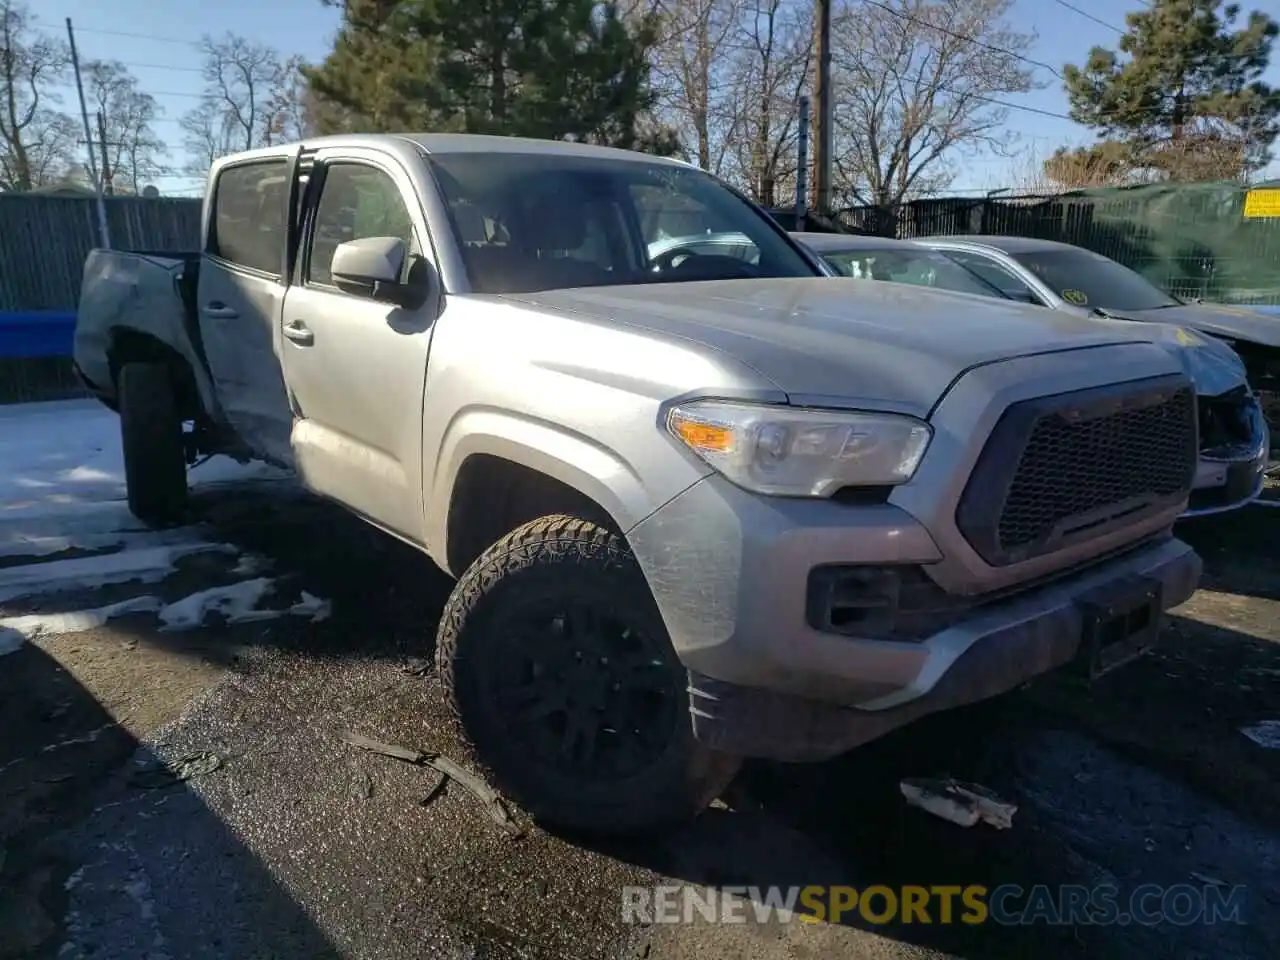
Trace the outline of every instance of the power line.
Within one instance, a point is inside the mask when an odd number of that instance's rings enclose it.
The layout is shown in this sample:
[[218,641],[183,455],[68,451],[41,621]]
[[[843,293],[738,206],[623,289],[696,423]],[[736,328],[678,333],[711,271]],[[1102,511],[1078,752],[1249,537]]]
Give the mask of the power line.
[[1062,80],[1062,75],[1057,68],[1045,62],[1034,59],[1013,51],[987,43],[974,37],[956,32],[944,27],[895,9],[877,0],[860,0],[865,5],[872,6],[901,20],[931,29],[957,40],[1048,70]]
[[[148,40],[176,44],[185,46],[196,47],[200,45],[198,41],[194,41],[143,33],[76,26],[77,33],[85,33]],[[32,22],[45,25],[47,29],[53,29],[52,25],[38,17],[31,17]]]
[[128,61],[114,61],[128,67],[200,74],[204,72],[201,68],[176,66],[174,65],[154,64]]
[[1089,20],[1115,32],[1121,35],[1125,34],[1126,31],[1083,10],[1064,0],[1054,0],[1055,3],[1084,17]]
[[[1098,17],[1064,0],[1053,0],[1059,5],[1081,16],[1122,36],[1126,35],[1128,31]],[[1256,53],[1237,53],[1223,52],[1214,56],[1218,59],[1225,60],[1249,59],[1255,57]],[[1143,0],[1146,12],[1155,12],[1149,0]],[[1133,54],[1129,53],[1130,59],[1133,60]],[[871,0],[864,0],[865,3]]]

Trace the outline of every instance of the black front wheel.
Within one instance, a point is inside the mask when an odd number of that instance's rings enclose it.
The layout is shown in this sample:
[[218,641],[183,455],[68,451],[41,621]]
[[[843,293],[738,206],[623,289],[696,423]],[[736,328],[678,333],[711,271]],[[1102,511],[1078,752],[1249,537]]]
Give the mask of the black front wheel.
[[150,526],[163,527],[179,522],[184,515],[188,491],[183,424],[170,370],[164,363],[130,362],[121,368],[118,380],[118,401],[128,502],[131,512]]
[[694,739],[688,710],[687,679],[638,564],[621,536],[586,520],[551,515],[521,526],[489,549],[462,575],[443,613],[436,646],[442,681],[455,715],[481,764],[487,767],[499,787],[539,820],[596,832],[629,833],[664,827],[693,817],[717,797],[735,776],[741,760],[708,749]]

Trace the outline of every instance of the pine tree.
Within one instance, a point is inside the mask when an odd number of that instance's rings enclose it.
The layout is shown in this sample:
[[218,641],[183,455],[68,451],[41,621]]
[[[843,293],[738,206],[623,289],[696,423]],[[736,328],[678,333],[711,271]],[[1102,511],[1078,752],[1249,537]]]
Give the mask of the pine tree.
[[316,119],[323,128],[386,131],[464,132],[575,139],[628,147],[672,147],[667,137],[646,138],[643,125],[656,101],[649,81],[648,52],[656,37],[652,19],[624,20],[613,4],[584,0],[345,0],[343,23],[330,56],[306,73],[312,90],[323,102]]
[[1065,66],[1064,77],[1073,119],[1131,152],[1133,167],[1152,169],[1173,180],[1189,180],[1237,176],[1267,165],[1270,147],[1280,130],[1280,94],[1260,80],[1268,65],[1272,44],[1280,27],[1267,15],[1254,11],[1239,28],[1240,6],[1216,0],[1151,0],[1149,7],[1126,16],[1127,30],[1118,43],[1119,51],[1094,47],[1083,67]]

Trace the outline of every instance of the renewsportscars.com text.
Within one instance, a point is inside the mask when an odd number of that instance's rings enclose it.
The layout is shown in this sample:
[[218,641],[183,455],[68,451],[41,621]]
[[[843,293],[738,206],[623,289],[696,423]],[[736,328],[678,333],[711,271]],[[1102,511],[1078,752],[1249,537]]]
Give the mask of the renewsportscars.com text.
[[1245,923],[1245,888],[1210,884],[1142,885],[1125,892],[1114,886],[1038,885],[1027,888],[1012,884],[989,887],[982,885],[887,886],[723,887],[715,889],[675,884],[622,889],[622,921],[628,923],[673,924],[703,921],[728,923],[809,922],[861,922],[876,924],[1129,925]]

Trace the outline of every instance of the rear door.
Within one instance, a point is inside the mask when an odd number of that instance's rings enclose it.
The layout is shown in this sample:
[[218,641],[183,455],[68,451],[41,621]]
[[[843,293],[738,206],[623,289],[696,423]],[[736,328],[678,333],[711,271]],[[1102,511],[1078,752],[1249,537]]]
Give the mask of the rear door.
[[394,235],[407,245],[406,272],[414,256],[430,257],[426,220],[409,175],[395,158],[367,148],[334,148],[318,153],[308,192],[309,209],[294,281],[285,300],[283,315],[285,373],[298,416],[293,433],[293,449],[302,477],[311,489],[337,500],[382,527],[416,543],[423,539],[422,422],[428,350],[440,299],[434,296],[419,310],[408,310],[337,289],[329,271],[336,247],[344,241]]
[[203,346],[223,416],[255,454],[284,466],[293,466],[290,438],[293,417],[284,381],[280,351],[279,320],[285,287],[282,280],[286,243],[286,216],[293,154],[283,151],[273,154],[259,153],[216,169],[206,212],[206,243],[199,277],[197,306]]

